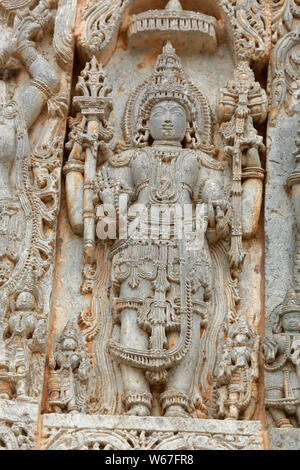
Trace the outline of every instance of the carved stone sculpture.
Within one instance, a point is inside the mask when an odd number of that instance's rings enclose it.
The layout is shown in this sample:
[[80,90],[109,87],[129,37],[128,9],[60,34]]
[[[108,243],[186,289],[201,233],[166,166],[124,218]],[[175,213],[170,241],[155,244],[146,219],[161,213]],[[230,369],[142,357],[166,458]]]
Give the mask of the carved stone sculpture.
[[55,341],[53,356],[50,358],[49,363],[50,374],[48,386],[48,404],[52,412],[85,412],[87,399],[87,384],[90,370],[88,354],[84,347],[81,336],[76,329],[75,325],[68,323]]
[[33,371],[30,369],[35,363],[35,353],[45,352],[46,338],[45,320],[41,316],[41,308],[39,300],[39,293],[35,285],[36,280],[32,270],[27,277],[23,287],[15,292],[6,328],[2,329],[1,336],[2,342],[0,364],[1,371],[0,376],[0,387],[1,393],[0,397],[9,399],[13,397],[25,399],[29,396],[29,384],[33,384],[35,380]]
[[300,448],[300,368],[300,304],[299,105],[300,88],[299,57],[300,0],[0,0],[0,449],[165,450]]
[[230,325],[226,342],[222,356],[219,365],[219,369],[217,379],[218,407],[218,416],[230,419],[237,419],[247,410],[245,417],[249,419],[255,408],[255,402],[257,395],[253,393],[253,384],[258,380],[258,366],[257,362],[259,337],[250,329],[246,320],[242,318]]
[[[94,152],[89,180],[84,186],[84,191],[91,191],[89,199],[96,203],[97,221],[96,233],[100,240],[106,238],[105,227],[109,220],[120,238],[109,247],[112,261],[110,311],[115,323],[120,325],[120,340],[111,339],[109,346],[110,353],[121,365],[124,388],[124,404],[128,414],[145,416],[151,412],[153,389],[160,391],[160,406],[164,416],[189,416],[199,396],[193,389],[195,376],[203,364],[199,340],[208,316],[215,316],[210,298],[214,289],[212,263],[209,245],[228,238],[232,227],[232,237],[242,236],[241,212],[234,208],[236,226],[233,226],[231,205],[218,174],[223,165],[214,158],[214,148],[211,141],[211,121],[209,107],[203,95],[186,77],[179,58],[171,44],[167,43],[155,63],[151,77],[134,93],[128,104],[124,118],[124,128],[128,150],[115,153],[108,149],[101,154],[108,157],[107,163],[96,168],[97,158]],[[244,80],[247,88],[233,89],[233,116],[229,124],[223,126],[227,141],[231,144],[228,128],[236,123],[235,100],[240,99],[237,109],[241,120],[246,119],[246,131],[242,130],[241,139],[236,146],[237,157],[245,170],[243,176],[245,180],[253,181],[249,198],[249,189],[239,189],[240,203],[246,194],[247,214],[246,236],[250,237],[255,231],[260,207],[262,174],[258,150],[261,141],[253,130],[252,117],[248,116],[248,101],[244,102],[244,96],[248,97],[250,85],[246,74]],[[77,189],[83,186],[75,183],[75,178],[82,178],[83,158],[80,152],[84,141],[89,149],[95,149],[90,131],[92,115],[87,128],[83,116],[93,112],[93,98],[89,98],[91,110],[82,112],[82,118],[78,117],[71,133],[71,154],[66,165],[69,218],[75,233],[82,233],[82,220],[84,224],[85,253],[94,251],[93,214],[89,208],[82,219],[82,193]],[[126,198],[129,217],[133,216],[142,204],[148,215],[140,214],[138,227],[135,219],[128,226],[129,235],[123,235],[121,198]],[[184,213],[184,206],[189,204],[192,209],[189,220],[190,232],[178,236],[178,224]],[[95,58],[91,60],[79,81],[79,88],[86,79],[85,88],[93,86],[89,70],[96,70]],[[159,212],[170,211],[171,220],[160,223]],[[252,113],[258,113],[259,119],[265,118],[258,102]],[[231,263],[236,266],[242,262],[242,255],[234,252],[237,262]],[[98,90],[106,90],[105,81],[101,78]],[[107,126],[107,113],[103,112],[102,127]],[[247,151],[250,157],[241,163],[242,153]],[[191,243],[191,237],[200,237],[197,243]],[[113,216],[119,217],[119,225],[114,224]],[[86,101],[86,97],[78,97],[75,102]],[[86,152],[85,169],[90,157]],[[236,171],[241,183],[241,169]],[[94,136],[100,131],[95,127]],[[234,129],[230,127],[234,139]],[[91,181],[92,170],[95,176]]]
[[[282,305],[281,305],[272,313],[273,327],[273,335],[265,338],[262,345],[265,359],[265,379],[266,397],[265,402],[277,427],[281,427],[288,428],[294,425],[299,426],[300,413],[299,402],[300,397],[299,392],[300,383],[299,368],[299,354],[300,338],[299,334],[300,304],[297,294],[291,290],[287,294]],[[297,419],[291,423],[289,417],[293,416]]]

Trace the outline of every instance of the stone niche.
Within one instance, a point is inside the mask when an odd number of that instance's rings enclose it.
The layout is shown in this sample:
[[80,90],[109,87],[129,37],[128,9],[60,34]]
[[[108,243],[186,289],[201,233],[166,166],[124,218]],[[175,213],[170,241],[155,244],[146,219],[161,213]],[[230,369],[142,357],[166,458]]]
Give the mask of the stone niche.
[[0,4],[0,349],[0,449],[83,450],[227,450],[297,448],[300,413],[297,319],[300,315],[299,290],[298,180],[299,70],[299,8],[298,1],[244,0],[3,0]]

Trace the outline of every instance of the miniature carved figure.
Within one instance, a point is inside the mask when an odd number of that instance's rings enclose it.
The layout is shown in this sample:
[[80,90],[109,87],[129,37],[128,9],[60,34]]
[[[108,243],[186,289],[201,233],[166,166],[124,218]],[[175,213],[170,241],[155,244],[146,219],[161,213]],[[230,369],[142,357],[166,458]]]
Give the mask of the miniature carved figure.
[[57,412],[86,412],[87,394],[87,382],[89,378],[90,368],[88,355],[84,347],[81,336],[72,323],[68,322],[64,329],[55,340],[54,351],[53,355],[50,359],[49,363],[50,375],[48,387],[48,403],[52,411]]
[[[123,236],[121,224],[115,228],[120,238],[110,245],[112,264],[112,280],[111,313],[116,323],[120,325],[120,339],[111,339],[109,347],[111,355],[121,364],[124,388],[124,405],[129,414],[147,416],[151,411],[153,389],[159,390],[162,413],[166,416],[189,416],[194,404],[192,390],[201,355],[199,338],[208,315],[213,315],[211,297],[214,288],[212,260],[209,246],[229,237],[231,224],[231,203],[223,187],[222,164],[213,158],[214,148],[211,142],[211,122],[209,106],[204,96],[186,77],[179,58],[171,44],[167,42],[156,62],[150,79],[138,88],[129,101],[125,112],[124,129],[129,150],[109,155],[109,160],[96,170],[96,156],[87,170],[94,166],[94,180],[85,184],[85,190],[94,194],[93,202],[97,205],[97,236],[101,239],[111,208],[114,214],[121,215],[120,196],[126,198],[129,218],[134,216],[141,206],[148,210],[146,218],[140,217],[141,227],[137,228],[136,220],[128,224],[129,235]],[[65,168],[67,175],[67,196],[70,222],[75,232],[84,234],[85,242],[87,229],[91,232],[93,213],[90,206],[83,218],[86,229],[78,229],[82,224],[82,195],[77,189],[83,185],[83,158],[77,137],[69,144],[72,149],[70,159]],[[176,223],[178,217],[176,210],[183,214],[185,204],[193,208],[189,222],[194,236],[197,222],[201,225],[202,243],[191,245],[191,233],[178,234]],[[261,186],[252,188],[257,197],[248,202],[248,230],[254,232],[259,214]],[[245,180],[261,178],[261,169],[257,152],[254,165],[260,170],[244,175]],[[159,211],[171,212],[171,222],[161,221]],[[88,142],[85,123],[83,118],[79,135]],[[96,66],[88,64],[82,75],[88,83],[90,69]],[[89,148],[96,149],[97,137],[96,128]],[[105,83],[102,79],[91,83],[100,83],[105,89]],[[90,158],[86,153],[85,168]],[[201,205],[202,211],[197,212],[195,207]],[[105,127],[106,120],[102,118],[101,125]],[[98,145],[102,138],[102,131],[98,137]],[[153,237],[153,227],[158,235]],[[75,184],[75,177],[82,180]],[[85,253],[89,250],[85,243]]]
[[29,271],[22,287],[15,292],[7,322],[6,327],[2,327],[1,342],[3,342],[0,354],[0,397],[9,399],[15,397],[18,399],[28,399],[29,382],[34,382],[33,376],[36,371],[32,370],[30,365],[33,365],[30,359],[35,352],[44,352],[46,339],[45,336],[45,327],[44,320],[41,316],[39,301],[39,294],[35,284],[35,279],[33,271]]
[[246,418],[250,420],[249,411],[254,409],[248,405],[254,401],[253,384],[258,378],[257,356],[259,339],[253,330],[251,330],[246,319],[242,317],[230,325],[226,342],[223,353],[218,367],[217,386],[219,398],[219,408],[218,413],[219,417],[230,419],[239,419],[245,410],[248,410]]
[[294,426],[299,427],[300,423],[300,371],[299,366],[300,362],[299,358],[300,350],[300,301],[298,296],[293,290],[289,290],[287,293],[283,303],[274,310],[271,317],[273,334],[265,337],[262,346],[265,362],[265,386],[266,396],[265,403],[277,427],[289,428]]

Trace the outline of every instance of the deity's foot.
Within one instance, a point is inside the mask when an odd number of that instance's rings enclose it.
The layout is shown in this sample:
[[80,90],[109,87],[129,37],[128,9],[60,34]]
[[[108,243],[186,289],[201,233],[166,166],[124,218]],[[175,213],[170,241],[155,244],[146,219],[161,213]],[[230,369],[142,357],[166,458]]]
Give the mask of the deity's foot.
[[127,410],[127,415],[140,416],[149,416],[150,414],[150,412],[147,406],[141,405],[135,405],[137,406],[133,406],[128,412]]
[[178,405],[172,405],[168,407],[164,415],[166,417],[175,417],[192,418],[192,416],[182,407]]
[[285,424],[279,427],[282,429],[292,429],[295,427],[293,425],[289,424]]
[[288,429],[293,428],[293,426],[290,422],[289,419],[285,418],[281,418],[283,419],[278,420],[278,422],[276,423],[278,427],[284,429]]

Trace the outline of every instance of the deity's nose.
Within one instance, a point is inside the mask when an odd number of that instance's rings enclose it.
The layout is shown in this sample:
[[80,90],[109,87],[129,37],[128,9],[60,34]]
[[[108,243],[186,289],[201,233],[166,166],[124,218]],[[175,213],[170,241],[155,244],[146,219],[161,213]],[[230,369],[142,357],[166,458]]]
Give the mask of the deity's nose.
[[171,123],[172,119],[171,121],[171,114],[169,110],[167,112],[166,110],[165,118],[165,122],[170,123]]

